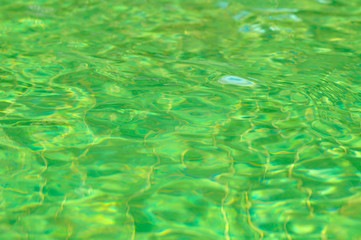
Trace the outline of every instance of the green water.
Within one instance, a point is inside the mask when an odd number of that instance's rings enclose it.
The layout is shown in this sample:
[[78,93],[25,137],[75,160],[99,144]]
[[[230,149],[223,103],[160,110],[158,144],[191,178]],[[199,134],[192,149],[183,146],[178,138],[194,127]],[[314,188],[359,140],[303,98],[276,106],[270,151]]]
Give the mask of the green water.
[[[271,1],[165,0],[1,0],[0,11],[0,239],[87,239],[237,240],[262,239],[266,240],[361,239],[361,17],[361,0],[275,0]],[[224,84],[219,80],[227,76],[242,78],[255,83],[250,86]]]

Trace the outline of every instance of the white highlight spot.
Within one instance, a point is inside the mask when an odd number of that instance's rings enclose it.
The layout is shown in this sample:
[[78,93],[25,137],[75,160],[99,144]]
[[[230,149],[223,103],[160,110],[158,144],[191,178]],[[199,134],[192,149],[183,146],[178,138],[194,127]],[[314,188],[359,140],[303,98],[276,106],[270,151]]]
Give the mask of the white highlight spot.
[[228,84],[241,86],[245,86],[256,87],[257,85],[255,83],[244,78],[239,77],[235,76],[227,76],[223,77],[219,80],[218,81],[223,84]]

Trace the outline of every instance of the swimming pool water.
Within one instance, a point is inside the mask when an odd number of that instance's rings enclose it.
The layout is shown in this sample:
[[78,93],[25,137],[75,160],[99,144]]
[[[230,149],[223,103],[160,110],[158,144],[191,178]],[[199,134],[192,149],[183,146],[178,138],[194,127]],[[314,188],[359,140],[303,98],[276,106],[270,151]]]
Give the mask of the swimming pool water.
[[361,239],[361,162],[361,2],[357,0],[247,0],[241,1],[191,0],[0,0],[0,23],[0,239],[138,239],[193,240],[306,239]]

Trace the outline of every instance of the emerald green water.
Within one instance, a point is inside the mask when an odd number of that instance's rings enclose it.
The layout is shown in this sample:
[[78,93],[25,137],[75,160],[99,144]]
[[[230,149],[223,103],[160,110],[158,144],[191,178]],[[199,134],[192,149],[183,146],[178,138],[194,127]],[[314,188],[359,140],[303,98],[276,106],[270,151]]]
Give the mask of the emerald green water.
[[[0,11],[0,239],[92,239],[237,240],[262,239],[266,240],[361,239],[361,60],[361,2],[357,0],[275,0],[271,1],[161,0],[46,0],[1,0]],[[226,84],[223,80],[226,76],[251,81],[249,86]]]

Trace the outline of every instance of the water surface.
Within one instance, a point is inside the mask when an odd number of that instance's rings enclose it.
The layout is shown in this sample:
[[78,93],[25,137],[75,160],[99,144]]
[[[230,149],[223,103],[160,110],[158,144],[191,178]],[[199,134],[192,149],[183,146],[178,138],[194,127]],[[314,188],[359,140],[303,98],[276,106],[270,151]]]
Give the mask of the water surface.
[[[0,7],[0,147],[1,174],[0,183],[0,239],[195,239],[247,240],[252,239],[361,239],[361,208],[360,174],[361,140],[361,13],[359,0],[252,1],[180,0],[67,0],[2,0]],[[226,76],[233,76],[255,83],[258,87],[239,84],[222,84],[219,80]]]

